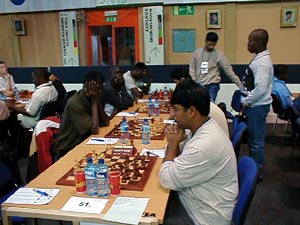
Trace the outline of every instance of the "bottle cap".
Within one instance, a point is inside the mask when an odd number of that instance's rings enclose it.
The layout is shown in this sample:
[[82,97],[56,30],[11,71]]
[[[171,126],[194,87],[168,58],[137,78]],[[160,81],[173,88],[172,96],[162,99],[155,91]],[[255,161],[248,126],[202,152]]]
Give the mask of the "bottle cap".
[[99,158],[98,163],[99,164],[104,164],[104,159],[103,158]]

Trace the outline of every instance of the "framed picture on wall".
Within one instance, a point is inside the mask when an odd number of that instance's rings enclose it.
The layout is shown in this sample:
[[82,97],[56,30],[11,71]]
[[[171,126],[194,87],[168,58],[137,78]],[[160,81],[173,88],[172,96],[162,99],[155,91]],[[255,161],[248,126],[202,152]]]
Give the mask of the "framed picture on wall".
[[281,27],[296,27],[297,17],[297,11],[298,7],[283,7],[281,10]]
[[26,35],[25,23],[23,18],[14,18],[13,25],[15,35]]
[[206,18],[207,22],[207,29],[220,29],[221,27],[221,10],[207,10],[207,14]]

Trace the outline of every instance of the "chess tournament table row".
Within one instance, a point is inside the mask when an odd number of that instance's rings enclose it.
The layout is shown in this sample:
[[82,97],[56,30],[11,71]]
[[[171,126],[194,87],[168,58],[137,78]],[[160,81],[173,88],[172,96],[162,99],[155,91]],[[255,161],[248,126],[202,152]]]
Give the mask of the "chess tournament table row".
[[[106,205],[101,214],[85,213],[62,211],[61,209],[68,200],[73,196],[88,197],[86,194],[77,194],[74,186],[57,185],[56,182],[74,165],[74,161],[81,159],[83,155],[90,153],[94,150],[97,152],[101,152],[106,150],[108,146],[102,145],[90,145],[86,143],[91,137],[89,137],[60,159],[45,171],[25,186],[27,187],[36,188],[59,188],[60,190],[59,194],[47,205],[28,205],[6,204],[2,204],[2,216],[3,224],[8,225],[12,223],[10,217],[15,216],[19,216],[31,218],[37,218],[72,221],[73,223],[77,225],[81,222],[88,222],[106,224],[112,224],[102,219],[103,217],[115,201],[116,197],[110,196]],[[163,189],[159,182],[159,172],[162,159],[157,159],[149,177],[142,191],[122,190],[119,196],[126,197],[138,197],[149,198],[149,201],[146,207],[145,212],[152,216],[143,216],[140,221],[139,225],[153,225],[162,224],[164,213],[166,207],[169,194],[169,190]],[[156,149],[160,149],[164,147],[167,141],[163,140],[152,140],[149,145],[143,145],[141,140],[134,140],[133,143],[138,152],[141,152],[143,148]],[[116,117],[111,120],[110,126],[100,128],[99,133],[96,137],[102,137],[110,131],[116,122],[118,124],[122,117]],[[140,105],[136,104],[126,111],[131,112],[136,110]],[[145,114],[139,114],[139,116],[148,116]],[[163,115],[167,119],[168,115]]]

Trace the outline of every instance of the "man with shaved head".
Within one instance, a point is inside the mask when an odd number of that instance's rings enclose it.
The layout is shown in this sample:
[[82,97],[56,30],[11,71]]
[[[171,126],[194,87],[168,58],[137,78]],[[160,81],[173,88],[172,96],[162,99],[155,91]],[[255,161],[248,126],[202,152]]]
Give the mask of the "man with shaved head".
[[250,63],[243,78],[243,83],[246,91],[243,94],[242,101],[247,120],[248,130],[248,142],[251,156],[256,162],[261,172],[260,175],[259,181],[262,181],[263,176],[264,160],[265,129],[266,125],[266,118],[269,111],[272,100],[271,94],[272,90],[273,70],[273,66],[267,46],[269,36],[267,31],[263,29],[256,29],[251,32],[248,39],[248,51],[255,54],[254,57]]

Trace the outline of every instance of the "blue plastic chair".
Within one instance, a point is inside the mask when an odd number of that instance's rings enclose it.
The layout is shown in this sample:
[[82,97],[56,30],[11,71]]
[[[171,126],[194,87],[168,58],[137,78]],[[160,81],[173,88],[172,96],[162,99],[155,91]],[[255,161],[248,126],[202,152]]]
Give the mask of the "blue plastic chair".
[[237,160],[238,159],[243,136],[246,133],[247,129],[247,124],[245,122],[241,121],[242,122],[238,122],[237,125],[232,126],[234,127],[232,137],[232,142],[234,149]]
[[247,215],[248,210],[252,201],[253,197],[255,193],[256,187],[259,171],[257,166],[255,162],[251,157],[247,156],[243,156],[238,162],[238,172],[239,190],[239,194],[237,202],[235,207],[233,213],[232,221],[234,225],[243,225]]
[[[19,188],[14,181],[13,176],[11,172],[8,168],[6,164],[1,159],[0,161],[0,169],[1,173],[0,180],[0,188],[1,192],[0,199],[0,205],[4,202],[15,192],[19,189]],[[26,219],[22,217],[12,217],[12,220],[13,224],[26,224]],[[1,216],[1,206],[0,208],[0,218]]]

